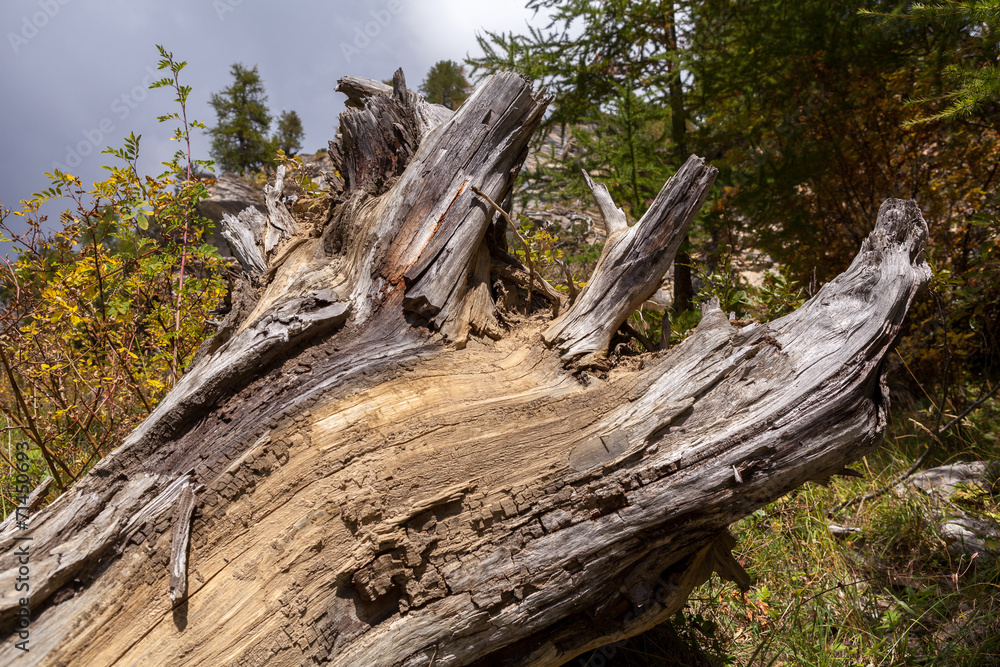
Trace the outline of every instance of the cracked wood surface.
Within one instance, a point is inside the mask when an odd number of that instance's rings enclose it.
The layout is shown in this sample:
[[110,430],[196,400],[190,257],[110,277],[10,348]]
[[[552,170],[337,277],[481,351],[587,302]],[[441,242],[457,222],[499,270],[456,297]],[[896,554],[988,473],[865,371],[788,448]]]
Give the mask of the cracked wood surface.
[[[498,219],[466,186],[471,183],[504,202],[546,100],[517,75],[492,76],[455,114],[440,114],[433,128],[398,72],[392,88],[348,81],[355,106],[342,116],[353,157],[333,150],[348,177],[334,195],[328,220],[277,239],[262,273],[248,260],[244,304],[230,314],[228,338],[208,351],[144,424],[82,481],[33,518],[31,653],[15,650],[13,570],[0,573],[0,663],[34,664],[405,665],[559,665],[590,648],[640,632],[672,615],[713,570],[745,587],[748,577],[731,557],[727,525],[809,480],[824,481],[877,444],[886,424],[885,361],[916,291],[930,276],[922,253],[928,230],[914,201],[889,200],[852,266],[797,311],[774,322],[736,330],[716,305],[706,304],[701,324],[682,345],[615,365],[590,334],[556,337],[544,311],[525,319],[497,308],[498,292],[521,289],[500,275],[510,259],[496,244]],[[713,171],[695,158],[661,193],[656,213],[630,228],[609,223],[634,252],[610,242],[599,264],[626,284],[621,295],[628,302],[663,274],[660,266],[709,186]],[[596,330],[617,329],[618,304],[582,307],[583,293],[565,321],[592,320]],[[168,594],[180,590],[179,549],[189,539],[185,596]],[[490,322],[492,335],[478,338],[474,322]],[[176,537],[190,507],[190,533]],[[0,549],[11,552],[9,535],[0,537]]]

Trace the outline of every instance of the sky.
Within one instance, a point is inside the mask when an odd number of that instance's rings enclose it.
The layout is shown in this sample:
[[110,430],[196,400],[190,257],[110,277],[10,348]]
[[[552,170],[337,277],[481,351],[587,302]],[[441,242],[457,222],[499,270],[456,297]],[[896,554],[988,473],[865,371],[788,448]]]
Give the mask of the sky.
[[[4,95],[0,141],[0,205],[9,209],[19,208],[18,202],[49,186],[44,174],[56,168],[80,177],[86,186],[106,176],[101,166],[115,159],[99,153],[108,146],[119,147],[131,131],[140,136],[140,172],[155,175],[178,147],[170,138],[177,123],[157,123],[156,117],[176,110],[171,89],[147,90],[149,83],[165,75],[158,69],[158,44],[186,63],[180,82],[193,87],[187,116],[213,126],[217,120],[208,98],[231,84],[232,63],[258,67],[273,116],[292,109],[302,118],[305,134],[303,152],[321,150],[334,135],[344,96],[335,92],[337,78],[350,74],[385,80],[402,66],[409,87],[416,90],[434,62],[480,54],[475,35],[485,30],[524,33],[528,22],[541,22],[524,5],[527,0],[495,0],[485,3],[456,0],[271,0],[2,0],[0,12],[3,40],[0,44],[0,92]],[[195,158],[208,159],[209,137],[197,130],[192,140]]]

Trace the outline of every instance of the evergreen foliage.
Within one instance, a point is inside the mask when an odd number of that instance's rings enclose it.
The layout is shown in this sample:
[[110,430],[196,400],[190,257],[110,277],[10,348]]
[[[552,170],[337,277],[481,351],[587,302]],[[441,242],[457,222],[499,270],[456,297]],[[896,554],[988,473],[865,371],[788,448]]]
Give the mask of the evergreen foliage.
[[[971,58],[978,61],[979,65],[951,64],[945,70],[946,76],[951,80],[953,88],[937,96],[918,99],[910,102],[922,106],[937,102],[947,102],[945,107],[933,113],[908,120],[907,125],[953,119],[970,115],[991,104],[995,105],[1000,98],[1000,67],[989,56],[995,53],[1000,40],[1000,2],[996,0],[950,0],[928,4],[917,2],[905,10],[889,14],[881,14],[868,10],[862,10],[861,14],[909,20],[945,30],[950,30],[967,37],[961,47],[965,52],[980,52]],[[970,59],[967,53],[963,59]]]
[[248,173],[259,169],[273,159],[273,144],[267,137],[272,117],[266,105],[267,99],[263,84],[256,66],[250,69],[236,62],[231,68],[234,83],[220,92],[212,94],[210,102],[217,115],[218,124],[209,131],[212,137],[211,154],[215,161],[223,170],[239,173]]
[[485,55],[467,60],[475,70],[490,73],[505,69],[521,71],[545,87],[554,99],[546,127],[569,127],[575,136],[582,136],[585,149],[569,168],[558,168],[558,183],[575,194],[583,191],[578,169],[585,168],[603,177],[615,199],[630,206],[633,218],[640,216],[665,179],[687,156],[680,157],[672,143],[670,84],[680,75],[669,22],[664,19],[673,12],[672,5],[658,0],[593,2],[582,0],[530,0],[527,8],[551,11],[551,22],[546,29],[530,27],[527,35],[504,34],[487,31],[477,39]]
[[296,111],[283,111],[278,120],[277,131],[273,141],[277,149],[281,150],[287,155],[291,157],[297,154],[302,149],[302,140],[304,136],[304,132],[301,120]]
[[[477,39],[484,56],[467,60],[476,71],[492,72],[516,68],[546,87],[554,99],[546,128],[570,129],[582,149],[573,160],[534,174],[569,196],[580,196],[585,192],[580,169],[585,169],[608,186],[610,194],[637,220],[665,181],[688,158],[686,94],[681,81],[683,51],[677,48],[679,36],[676,17],[685,11],[686,5],[656,0],[611,0],[599,4],[581,0],[530,0],[526,6],[537,11],[551,11],[549,25],[544,29],[530,27],[527,35],[504,34],[487,31]],[[675,263],[674,311],[689,310],[693,291],[685,241]]]
[[[873,0],[832,3],[821,0],[685,0],[681,2],[590,3],[585,0],[528,0],[528,8],[550,13],[551,23],[522,35],[487,32],[479,41],[485,55],[468,61],[479,70],[517,69],[555,94],[549,123],[569,127],[579,152],[547,172],[529,175],[573,198],[587,196],[572,173],[586,166],[635,217],[684,149],[705,156],[721,171],[693,246],[699,257],[700,298],[718,297],[740,325],[786,314],[848,265],[872,227],[880,204],[886,197],[917,198],[931,231],[927,257],[935,273],[930,287],[912,306],[892,369],[892,411],[886,449],[861,464],[873,481],[838,484],[831,491],[808,488],[759,511],[736,530],[759,585],[747,596],[725,588],[704,591],[673,624],[580,658],[580,664],[702,664],[679,651],[669,637],[708,648],[705,664],[994,664],[999,655],[995,562],[967,568],[968,558],[955,560],[930,519],[934,510],[914,507],[913,496],[887,493],[868,506],[832,519],[862,529],[850,545],[835,542],[827,528],[829,508],[873,490],[892,489],[905,470],[940,462],[998,458],[997,400],[1000,378],[1000,202],[996,195],[1000,158],[1000,77],[997,73],[1000,5],[996,0],[942,0],[931,3]],[[695,320],[693,311],[662,322],[639,310],[629,323],[647,339],[679,342]],[[731,261],[750,249],[767,253],[779,267],[756,287],[745,282]],[[1000,517],[996,485],[962,510],[994,525]]]
[[[1000,158],[999,107],[992,84],[997,44],[996,0],[961,0],[924,4],[893,0],[855,0],[845,3],[803,0],[793,7],[783,0],[724,0],[644,1],[529,0],[527,7],[550,14],[550,25],[520,35],[486,32],[479,41],[485,55],[468,60],[480,72],[514,67],[548,88],[554,99],[549,124],[566,126],[576,140],[576,154],[532,176],[571,199],[587,195],[577,175],[582,167],[607,184],[614,198],[635,218],[687,151],[706,156],[720,171],[714,196],[695,228],[693,249],[712,270],[722,258],[753,248],[770,255],[798,285],[817,285],[844,270],[871,229],[881,202],[890,197],[917,198],[931,226],[930,257],[939,277],[931,297],[918,302],[914,314],[923,335],[906,339],[902,347],[916,377],[941,398],[968,405],[984,377],[1000,378],[1000,278],[991,267],[998,251],[995,186]],[[922,101],[931,114],[915,125],[909,100]],[[910,21],[878,21],[863,13],[910,17]]]
[[450,60],[443,60],[436,63],[432,66],[419,89],[422,95],[430,102],[445,106],[450,109],[457,109],[470,93],[471,87],[465,76],[465,67]]

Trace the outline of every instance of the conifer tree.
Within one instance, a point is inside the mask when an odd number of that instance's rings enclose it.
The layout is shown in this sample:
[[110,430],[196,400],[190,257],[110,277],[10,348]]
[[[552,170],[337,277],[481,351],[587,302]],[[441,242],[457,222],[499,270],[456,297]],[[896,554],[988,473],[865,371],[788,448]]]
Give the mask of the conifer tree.
[[282,150],[287,156],[293,156],[301,150],[304,133],[302,122],[296,111],[284,111],[278,119],[277,130],[273,140],[277,149]]
[[443,105],[451,109],[456,109],[468,97],[471,87],[465,76],[464,67],[450,60],[443,60],[434,64],[420,87],[420,91],[429,102]]
[[908,20],[915,25],[924,25],[965,37],[954,50],[961,60],[946,67],[945,73],[952,89],[938,95],[912,101],[928,107],[933,103],[944,102],[943,108],[909,120],[907,126],[943,120],[952,120],[970,115],[1000,101],[1000,68],[994,55],[1000,42],[1000,3],[996,0],[950,0],[946,3],[915,3],[904,12],[884,13],[861,8],[862,15]]
[[257,67],[247,68],[238,62],[231,66],[232,85],[220,92],[211,94],[210,104],[216,111],[218,123],[210,132],[212,139],[211,155],[216,162],[224,171],[244,173],[259,169],[273,158],[273,146],[267,137],[272,117],[266,105],[267,97]]

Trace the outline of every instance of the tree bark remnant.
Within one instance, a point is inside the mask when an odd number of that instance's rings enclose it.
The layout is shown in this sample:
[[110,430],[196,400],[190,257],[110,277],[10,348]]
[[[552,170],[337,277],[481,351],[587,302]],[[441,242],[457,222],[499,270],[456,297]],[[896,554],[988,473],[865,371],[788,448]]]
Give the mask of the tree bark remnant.
[[[527,294],[523,271],[501,243],[504,222],[472,187],[508,207],[513,183],[548,100],[515,73],[491,76],[455,113],[425,104],[396,72],[392,87],[354,77],[341,81],[352,105],[341,117],[341,140],[330,149],[338,167],[327,221],[310,225],[285,216],[280,181],[269,191],[267,225],[243,215],[230,221],[244,270],[225,328],[152,415],[88,476],[31,519],[29,529],[0,535],[6,568],[0,575],[0,663],[9,664],[407,665],[559,665],[596,646],[636,634],[670,617],[713,571],[746,587],[750,580],[733,558],[729,524],[808,481],[824,481],[879,443],[887,421],[886,361],[915,293],[930,275],[922,254],[928,230],[914,201],[887,200],[852,266],[797,311],[773,322],[736,329],[714,302],[704,305],[702,321],[688,340],[668,351],[621,359],[607,349],[612,335],[662,277],[714,179],[715,169],[694,157],[667,183],[642,220],[630,228],[609,221],[611,236],[587,289],[554,321],[507,307]],[[11,556],[24,535],[30,537],[30,653],[17,650],[20,600]],[[605,217],[616,218],[614,203],[592,185]]]

